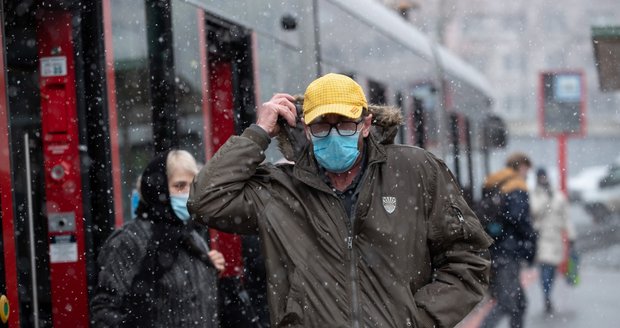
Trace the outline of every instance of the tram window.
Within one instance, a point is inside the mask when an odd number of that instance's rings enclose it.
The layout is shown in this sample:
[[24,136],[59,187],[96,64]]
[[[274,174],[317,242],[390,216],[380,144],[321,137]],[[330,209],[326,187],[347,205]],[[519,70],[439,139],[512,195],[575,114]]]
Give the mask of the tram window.
[[380,105],[385,105],[387,104],[386,97],[386,86],[378,82],[372,80],[368,82],[369,90],[369,99],[370,103]]
[[153,155],[153,137],[151,104],[149,94],[149,79],[145,3],[137,1],[111,0],[112,29],[116,93],[116,104],[118,116],[119,148],[121,167],[121,177],[124,220],[132,219],[131,206],[131,197],[135,181]]
[[425,111],[422,100],[418,97],[413,97],[413,122],[415,137],[415,145],[422,148],[426,147],[426,138],[428,131],[425,124],[425,115],[429,115]]

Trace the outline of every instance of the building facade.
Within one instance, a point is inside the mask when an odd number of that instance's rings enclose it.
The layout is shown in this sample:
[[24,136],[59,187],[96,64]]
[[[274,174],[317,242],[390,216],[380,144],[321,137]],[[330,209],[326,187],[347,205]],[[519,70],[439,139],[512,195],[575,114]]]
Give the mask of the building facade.
[[620,21],[620,3],[613,0],[568,0],[559,4],[553,1],[535,1],[531,0],[507,3],[488,0],[457,1],[447,0],[432,2],[393,0],[384,0],[385,4],[397,8],[410,8],[407,18],[420,29],[433,36],[445,46],[460,55],[468,62],[486,74],[495,87],[495,109],[510,123],[512,135],[529,135],[538,133],[537,111],[538,107],[538,75],[540,71],[557,70],[583,70],[586,79],[587,93],[587,130],[590,135],[620,135],[620,96],[616,93],[601,93],[599,88],[591,38],[591,26],[617,25]]

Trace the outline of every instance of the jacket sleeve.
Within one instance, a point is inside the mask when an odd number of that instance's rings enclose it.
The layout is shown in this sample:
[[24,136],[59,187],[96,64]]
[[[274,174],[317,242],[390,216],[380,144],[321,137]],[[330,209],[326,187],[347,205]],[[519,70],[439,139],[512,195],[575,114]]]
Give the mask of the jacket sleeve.
[[421,327],[453,327],[465,317],[482,299],[488,286],[490,267],[490,259],[488,248],[492,242],[483,229],[478,219],[465,201],[453,175],[442,161],[429,154],[428,161],[431,167],[428,173],[429,196],[427,214],[428,244],[433,272],[433,280],[415,292],[414,298],[421,313],[421,320],[432,318],[432,322],[419,322]]
[[140,262],[139,260],[142,256],[142,252],[130,232],[126,231],[121,228],[110,236],[101,249],[97,261],[98,265],[101,269],[98,276],[98,283],[90,305],[92,315],[91,319],[92,327],[99,328],[118,327],[122,326],[126,316],[125,310],[123,308],[123,298],[128,292],[135,273],[134,265]]
[[260,127],[252,126],[244,131],[243,135],[231,137],[206,164],[196,177],[191,187],[189,200],[187,205],[190,213],[196,220],[218,230],[234,233],[257,233],[257,217],[264,207],[264,202],[269,196],[266,185],[268,182],[267,171],[259,169],[259,164],[266,158],[264,153],[270,141],[268,137]]

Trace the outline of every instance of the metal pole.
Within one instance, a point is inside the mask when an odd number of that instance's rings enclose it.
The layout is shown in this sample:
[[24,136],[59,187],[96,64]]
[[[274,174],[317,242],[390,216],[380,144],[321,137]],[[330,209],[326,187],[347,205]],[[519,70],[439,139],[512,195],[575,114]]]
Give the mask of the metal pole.
[[451,142],[450,142],[452,150],[454,170],[453,171],[456,177],[458,185],[462,188],[462,179],[460,167],[460,148],[459,141],[460,143],[459,132],[459,119],[457,115],[453,113],[449,116],[450,124],[450,132]]
[[149,72],[150,76],[149,83],[152,108],[153,140],[156,154],[160,154],[170,149],[178,146],[177,123],[178,115],[176,105],[174,58],[172,23],[171,0],[145,0],[146,13]]
[[318,0],[313,0],[312,4],[313,8],[312,7],[313,12],[314,42],[315,49],[314,50],[315,54],[316,68],[316,76],[317,78],[322,76],[322,69],[321,64],[322,60],[321,55],[320,32],[320,24],[319,15]]
[[566,178],[567,174],[566,159],[566,148],[567,136],[564,134],[560,134],[558,137],[558,159],[560,179],[560,187],[565,196],[567,193],[567,187]]
[[27,183],[26,182],[27,192],[28,218],[28,231],[30,255],[31,274],[33,315],[34,327],[39,328],[39,313],[38,294],[37,287],[38,289],[37,279],[36,264],[35,241],[33,204],[32,195],[32,187],[29,146],[29,137],[28,133],[24,133],[24,143],[26,175]]

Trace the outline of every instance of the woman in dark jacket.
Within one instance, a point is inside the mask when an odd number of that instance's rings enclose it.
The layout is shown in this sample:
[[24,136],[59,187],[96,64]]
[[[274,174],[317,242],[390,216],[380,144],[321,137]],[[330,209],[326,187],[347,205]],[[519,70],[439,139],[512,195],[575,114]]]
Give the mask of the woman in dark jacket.
[[198,170],[194,159],[187,151],[173,150],[153,160],[142,174],[140,191],[141,196],[136,219],[112,234],[101,249],[98,260],[100,271],[97,289],[91,303],[93,327],[218,327],[217,308],[217,270],[223,270],[224,260],[220,252],[210,250],[202,235],[207,235],[191,222],[186,206],[190,183]]

